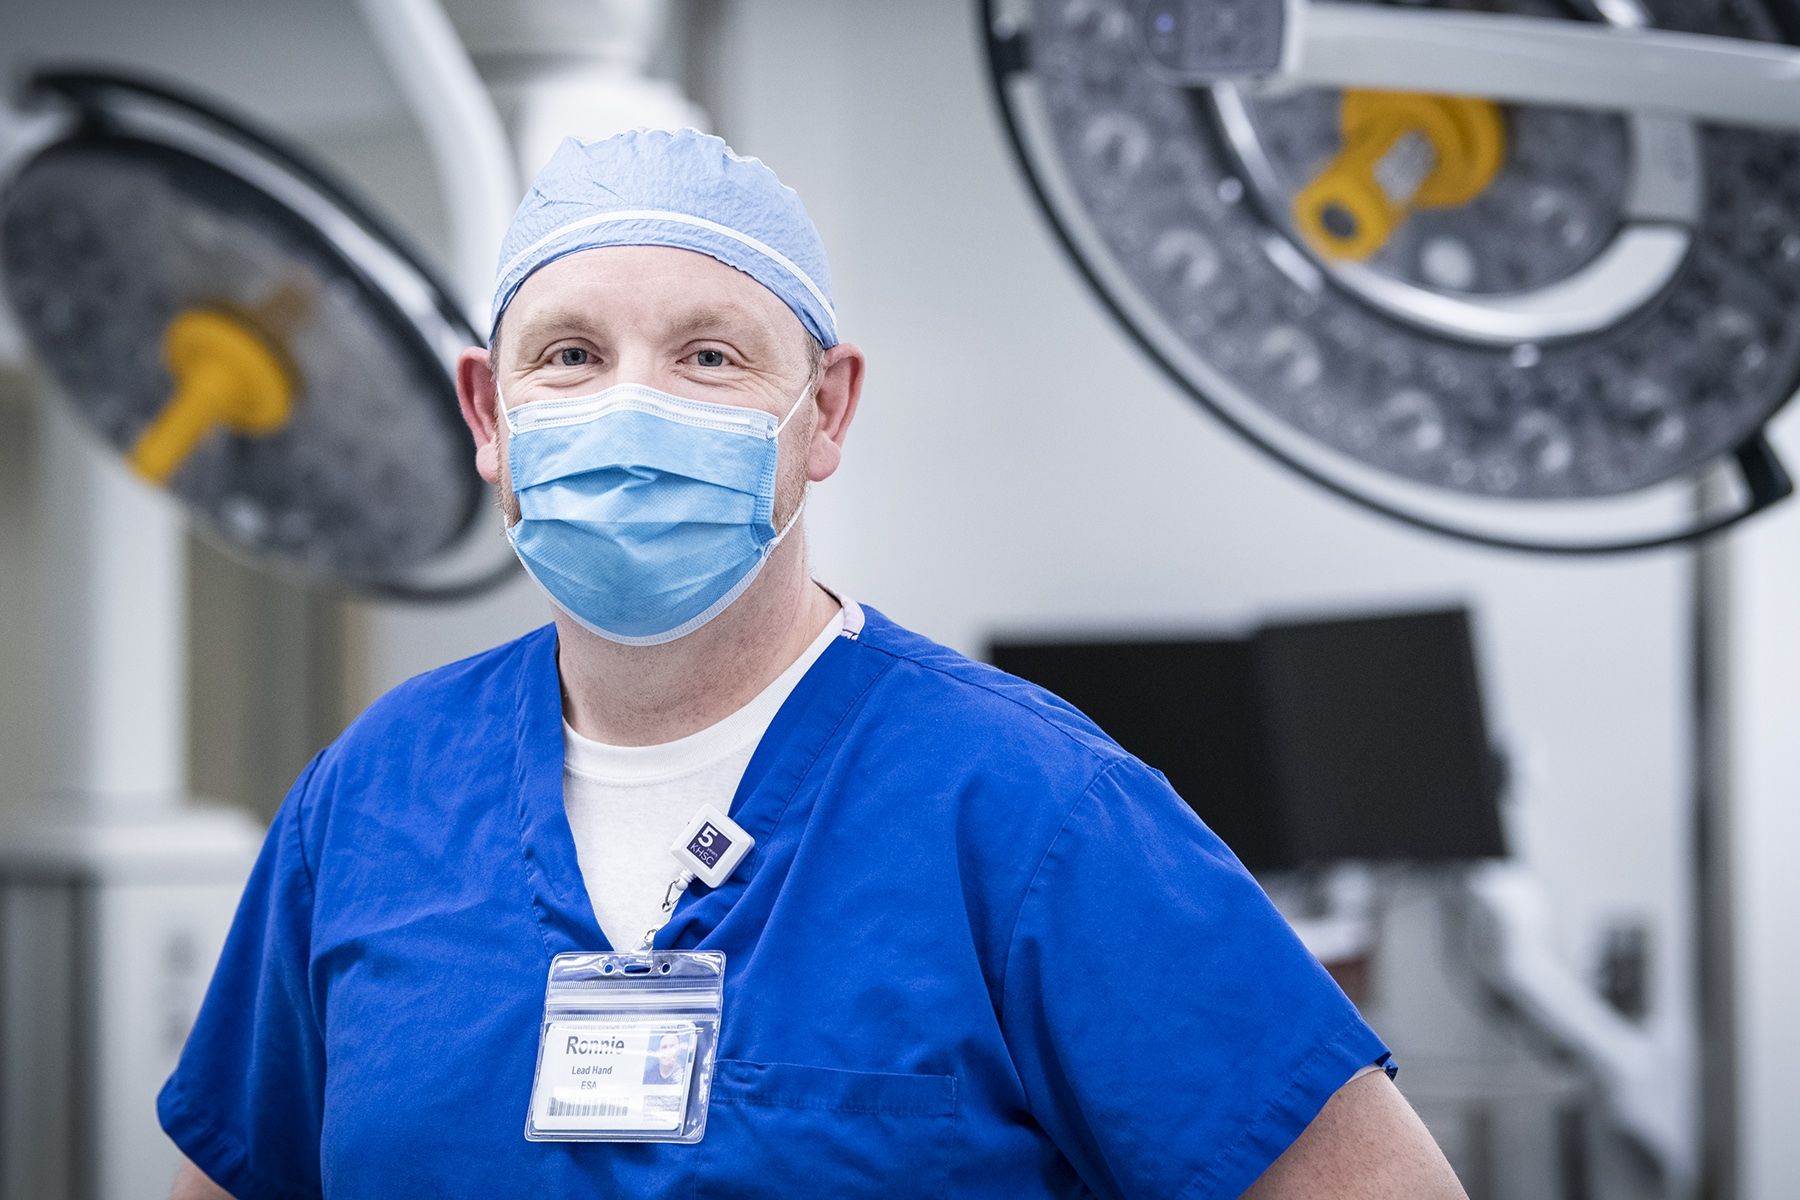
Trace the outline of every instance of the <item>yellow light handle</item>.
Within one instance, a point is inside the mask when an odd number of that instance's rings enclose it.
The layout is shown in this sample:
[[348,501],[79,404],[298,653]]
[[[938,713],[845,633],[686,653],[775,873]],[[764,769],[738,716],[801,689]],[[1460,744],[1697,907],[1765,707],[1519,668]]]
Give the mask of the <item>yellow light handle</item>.
[[1343,147],[1338,156],[1294,198],[1293,217],[1304,238],[1321,254],[1332,260],[1364,261],[1382,248],[1416,208],[1455,207],[1473,200],[1492,182],[1505,158],[1505,130],[1498,106],[1484,99],[1418,94],[1351,90],[1344,93],[1340,115]]
[[176,316],[164,334],[164,359],[176,384],[173,397],[137,440],[129,460],[141,476],[161,486],[171,477],[215,429],[222,428],[239,435],[264,436],[285,427],[292,414],[292,381],[269,344],[244,322],[221,312],[193,309]]

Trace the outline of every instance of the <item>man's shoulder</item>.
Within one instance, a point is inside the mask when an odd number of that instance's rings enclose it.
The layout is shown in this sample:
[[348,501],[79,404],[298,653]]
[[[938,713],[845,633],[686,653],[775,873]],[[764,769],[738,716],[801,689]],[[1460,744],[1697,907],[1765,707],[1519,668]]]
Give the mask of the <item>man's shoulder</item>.
[[398,745],[430,738],[443,731],[470,731],[483,720],[516,712],[521,684],[535,654],[554,654],[555,627],[547,624],[506,642],[411,677],[387,691],[352,721],[331,749],[337,756],[354,755],[371,749],[389,753]]
[[981,663],[872,613],[860,641],[895,661],[877,679],[843,752],[847,760],[840,777],[857,789],[905,799],[901,804],[860,803],[860,794],[845,804],[882,825],[884,833],[908,838],[922,857],[934,846],[950,848],[970,905],[983,911],[1017,915],[1022,897],[1046,855],[1082,809],[1107,814],[1075,831],[1071,844],[1133,862],[1137,838],[1118,836],[1118,831],[1192,830],[1194,814],[1153,769],[1129,753],[1076,708],[1037,684]]
[[970,657],[896,623],[873,609],[870,614],[860,639],[865,645],[896,660],[896,670],[888,673],[885,684],[902,702],[884,714],[884,724],[897,721],[900,729],[928,734],[942,745],[962,741],[987,756],[1028,757],[1077,769],[1085,763],[1095,774],[1132,757],[1076,707],[1041,686]]
[[[436,805],[446,829],[451,828],[450,810],[481,793],[475,764],[492,763],[497,741],[517,731],[522,689],[545,663],[553,670],[555,626],[545,626],[502,644],[414,676],[389,690],[365,709],[316,758],[298,783],[295,812],[314,863],[319,861],[328,826],[390,809],[395,803]],[[509,743],[504,762],[513,760]],[[449,779],[458,786],[436,786]]]

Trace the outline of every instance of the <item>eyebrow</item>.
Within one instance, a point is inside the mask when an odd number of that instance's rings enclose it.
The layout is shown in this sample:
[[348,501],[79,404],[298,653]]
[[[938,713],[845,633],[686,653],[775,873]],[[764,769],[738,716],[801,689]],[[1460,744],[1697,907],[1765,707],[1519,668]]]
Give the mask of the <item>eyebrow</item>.
[[733,341],[741,349],[766,349],[771,342],[769,323],[751,310],[735,305],[703,306],[689,311],[671,326],[668,334],[673,338],[688,338],[714,331],[729,332]]
[[[671,340],[687,339],[710,333],[726,336],[742,352],[770,352],[775,340],[769,321],[749,307],[727,302],[703,304],[683,312],[662,335]],[[564,307],[537,312],[526,318],[517,333],[509,336],[528,354],[534,353],[540,344],[575,331],[599,335],[603,333],[604,320],[596,320],[593,314],[583,309]]]
[[585,313],[578,309],[558,308],[535,313],[526,318],[518,330],[510,335],[516,345],[523,347],[533,347],[537,342],[576,330],[594,332],[593,324]]

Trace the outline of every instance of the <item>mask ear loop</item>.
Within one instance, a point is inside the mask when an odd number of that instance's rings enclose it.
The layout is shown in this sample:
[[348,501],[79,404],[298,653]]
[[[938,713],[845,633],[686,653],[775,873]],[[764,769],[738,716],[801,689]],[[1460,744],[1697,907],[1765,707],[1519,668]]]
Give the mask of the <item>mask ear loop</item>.
[[807,399],[816,395],[816,385],[809,383],[795,399],[788,412],[780,421],[770,436],[778,437],[798,412]]
[[[494,393],[501,418],[508,432],[509,440],[517,436],[518,431],[501,389],[498,373],[496,372],[493,379]],[[522,522],[522,518],[509,520],[503,517],[502,527],[509,544],[513,544],[516,552],[516,544],[514,540],[517,531]],[[496,443],[499,436],[496,432]],[[509,443],[508,454],[511,448]]]
[[494,375],[494,390],[497,404],[502,420],[510,434],[516,434],[518,431],[510,409],[505,400],[502,392],[497,371]]
[[777,534],[764,548],[764,554],[765,558],[775,550],[793,528],[805,507],[810,495],[812,485],[810,480],[803,482],[803,491],[801,500],[788,520]]
[[[802,497],[789,519],[775,537],[764,548],[764,559],[771,555],[793,528],[804,509],[809,498],[812,485],[811,480],[804,480]],[[778,438],[781,432],[792,420],[808,398],[816,396],[816,384],[809,384],[795,400],[789,411],[778,424],[771,436],[772,440]]]

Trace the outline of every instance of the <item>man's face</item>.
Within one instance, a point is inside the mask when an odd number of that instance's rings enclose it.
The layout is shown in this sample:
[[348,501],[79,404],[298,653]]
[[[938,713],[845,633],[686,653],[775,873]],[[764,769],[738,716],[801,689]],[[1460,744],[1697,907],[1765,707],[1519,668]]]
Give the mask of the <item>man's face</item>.
[[666,1079],[673,1079],[680,1070],[683,1046],[681,1039],[674,1034],[664,1034],[660,1041],[658,1048],[658,1058],[660,1074]]
[[[493,373],[508,409],[546,399],[588,395],[618,383],[644,384],[685,398],[757,408],[782,417],[811,381],[813,364],[804,327],[781,300],[746,274],[701,253],[666,247],[610,247],[580,252],[545,265],[523,283],[503,317]],[[782,435],[774,521],[780,529],[799,502],[814,421],[805,404]],[[502,423],[499,448],[501,506],[509,525],[519,517],[506,469],[506,431]]]

